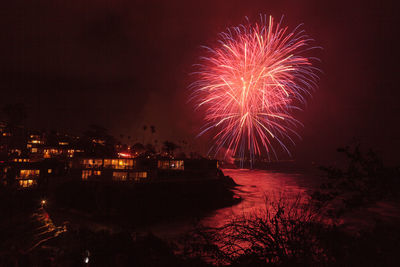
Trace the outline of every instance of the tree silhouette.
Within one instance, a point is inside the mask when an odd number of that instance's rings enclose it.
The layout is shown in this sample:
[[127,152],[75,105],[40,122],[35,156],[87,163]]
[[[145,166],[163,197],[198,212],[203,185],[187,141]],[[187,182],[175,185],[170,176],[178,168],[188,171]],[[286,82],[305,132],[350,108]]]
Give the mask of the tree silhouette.
[[26,150],[26,143],[27,133],[25,129],[21,127],[24,123],[27,117],[27,112],[26,108],[24,104],[10,104],[3,107],[2,111],[5,116],[5,120],[8,130],[12,134],[2,141],[8,148],[19,148],[22,150]]
[[155,154],[156,152],[154,145],[153,145],[149,143],[148,143],[145,148],[147,150],[145,151],[151,154]]
[[83,145],[86,154],[92,156],[98,156],[102,157],[107,156],[115,156],[116,154],[115,147],[116,141],[114,137],[108,134],[108,130],[102,126],[93,124],[89,126],[89,130],[86,131],[81,141],[81,145]]
[[163,144],[163,148],[161,149],[167,153],[172,156],[174,155],[174,151],[179,148],[179,146],[173,142],[167,141],[166,140]]
[[11,104],[4,106],[2,110],[6,117],[6,121],[9,127],[15,127],[20,125],[26,120],[27,116],[27,110],[24,104]]
[[147,125],[143,125],[143,145],[145,142],[145,133],[147,129]]
[[145,148],[143,144],[141,143],[135,143],[132,147],[132,149],[133,151],[138,153],[139,154],[143,153],[145,150]]
[[151,139],[153,140],[151,140],[154,145],[153,148],[154,146],[154,150],[156,150],[155,145],[156,145],[154,141],[154,137],[155,131],[156,133],[155,127],[156,126],[152,125],[150,127],[151,135],[152,133]]

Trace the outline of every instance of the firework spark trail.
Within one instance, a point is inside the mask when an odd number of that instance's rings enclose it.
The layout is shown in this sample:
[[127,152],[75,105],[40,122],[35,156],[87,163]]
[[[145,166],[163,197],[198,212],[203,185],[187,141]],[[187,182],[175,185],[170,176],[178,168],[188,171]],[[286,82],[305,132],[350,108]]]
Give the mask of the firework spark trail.
[[277,25],[270,15],[268,23],[266,17],[261,16],[260,22],[252,26],[250,23],[246,26],[233,27],[220,34],[219,45],[214,48],[205,47],[208,55],[200,59],[201,63],[196,66],[200,69],[195,73],[198,77],[197,81],[192,84],[193,92],[192,97],[196,102],[198,108],[203,107],[206,112],[205,119],[206,123],[199,136],[215,128],[217,132],[214,137],[215,142],[210,150],[216,153],[223,147],[242,158],[248,154],[252,160],[255,155],[261,155],[265,152],[276,156],[275,148],[278,146],[291,155],[285,143],[289,141],[294,144],[292,136],[298,136],[294,130],[300,123],[290,114],[296,109],[305,104],[307,98],[316,86],[318,69],[312,66],[311,60],[316,58],[308,58],[303,55],[307,50],[316,48],[309,45],[312,40],[298,27],[290,33],[287,27],[281,27],[282,19]]

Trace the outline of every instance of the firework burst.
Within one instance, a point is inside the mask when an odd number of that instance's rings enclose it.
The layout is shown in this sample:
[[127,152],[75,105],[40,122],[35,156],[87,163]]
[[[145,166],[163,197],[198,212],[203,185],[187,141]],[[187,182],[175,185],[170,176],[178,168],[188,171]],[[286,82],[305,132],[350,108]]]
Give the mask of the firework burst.
[[316,88],[317,74],[318,70],[311,63],[316,59],[304,56],[308,50],[316,48],[310,45],[313,40],[309,38],[299,26],[295,30],[291,31],[281,25],[282,19],[279,23],[275,23],[272,17],[261,16],[260,22],[253,25],[249,24],[230,28],[225,32],[221,33],[216,47],[205,47],[207,56],[201,57],[201,62],[197,65],[197,79],[192,85],[193,91],[192,98],[196,102],[197,108],[205,108],[205,125],[199,136],[210,130],[215,129],[214,143],[209,152],[216,153],[223,148],[242,159],[248,156],[251,163],[255,156],[264,155],[277,157],[276,148],[281,148],[290,155],[287,143],[294,143],[293,136],[298,136],[295,130],[301,123],[293,117],[293,111],[304,105],[309,95]]

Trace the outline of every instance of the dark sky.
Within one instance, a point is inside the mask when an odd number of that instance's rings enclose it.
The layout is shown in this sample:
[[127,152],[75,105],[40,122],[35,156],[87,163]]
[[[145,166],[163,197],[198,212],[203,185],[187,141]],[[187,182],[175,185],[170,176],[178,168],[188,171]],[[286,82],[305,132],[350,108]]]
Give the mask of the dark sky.
[[398,77],[398,30],[397,9],[390,1],[266,1],[239,0],[223,1],[214,0],[192,1],[141,1],[125,0],[49,1],[13,0],[0,4],[0,70],[1,106],[10,103],[24,103],[29,109],[28,124],[37,128],[56,129],[79,133],[94,123],[105,126],[115,135],[123,134],[135,136],[139,141],[143,140],[143,124],[156,125],[156,137],[161,140],[189,140],[196,147],[207,147],[204,138],[193,141],[201,126],[200,115],[193,112],[192,104],[187,104],[188,86],[193,80],[189,75],[202,51],[199,45],[212,45],[219,33],[228,27],[243,23],[245,15],[256,21],[259,14],[270,14],[278,18],[285,14],[285,23],[292,29],[300,23],[304,23],[304,28],[325,50],[316,53],[322,60],[320,67],[324,73],[321,77],[320,87],[299,117],[306,127],[298,130],[303,137],[294,150],[297,159],[307,161],[329,159],[334,156],[336,147],[351,143],[354,137],[393,159],[400,147],[400,119],[399,91],[395,81]]

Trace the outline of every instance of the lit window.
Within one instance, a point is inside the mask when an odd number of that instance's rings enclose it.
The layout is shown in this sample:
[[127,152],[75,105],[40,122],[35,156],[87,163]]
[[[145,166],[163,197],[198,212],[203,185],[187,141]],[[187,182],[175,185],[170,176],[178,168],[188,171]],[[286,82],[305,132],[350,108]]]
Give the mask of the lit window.
[[159,160],[158,163],[158,168],[163,169],[180,170],[184,170],[184,161],[182,160]]
[[132,159],[128,159],[127,162],[127,168],[128,168],[132,169],[134,166],[134,160]]
[[120,181],[126,181],[127,179],[127,172],[113,172],[113,180]]
[[92,171],[90,170],[83,170],[82,173],[82,180],[87,180],[89,176],[91,176]]
[[88,159],[83,159],[82,161],[82,165],[86,166],[84,167],[89,167],[90,163]]
[[101,167],[103,163],[103,160],[101,159],[84,159],[82,160],[82,164],[85,168],[100,167]]
[[68,153],[68,157],[72,157],[71,158],[74,156],[74,152],[76,152],[72,149],[71,149],[67,151]]
[[20,170],[20,174],[19,177],[16,178],[20,179],[35,178],[39,177],[40,171],[41,170]]
[[19,184],[21,188],[22,187],[25,188],[30,187],[36,184],[36,181],[31,179],[27,179],[29,180],[19,180]]
[[31,148],[31,152],[33,153],[37,153],[38,151],[38,149],[36,148]]
[[135,180],[136,181],[147,178],[147,172],[134,172],[132,173],[131,174],[131,178]]
[[127,167],[127,163],[125,159],[120,159],[116,161],[118,162],[117,165],[115,165],[113,166],[117,169],[125,169]]
[[52,173],[52,169],[48,169],[48,172],[49,174]]
[[112,167],[112,160],[110,159],[104,159],[104,167],[108,168]]

